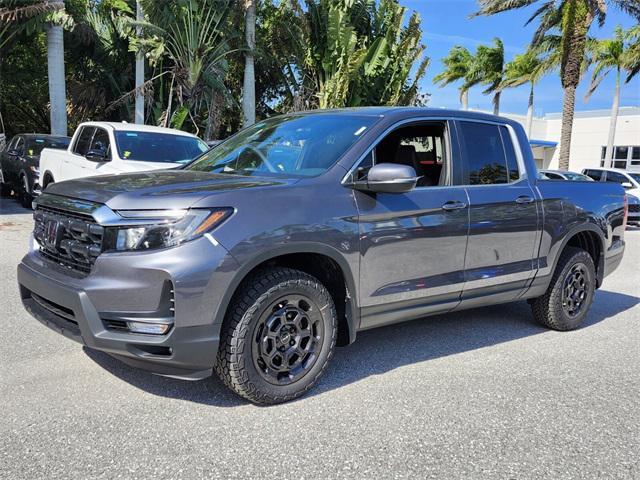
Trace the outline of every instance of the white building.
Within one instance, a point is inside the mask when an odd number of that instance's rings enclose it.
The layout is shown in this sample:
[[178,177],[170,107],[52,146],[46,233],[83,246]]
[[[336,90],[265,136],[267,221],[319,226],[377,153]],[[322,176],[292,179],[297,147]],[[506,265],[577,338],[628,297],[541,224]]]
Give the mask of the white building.
[[[594,110],[592,111],[579,111],[575,113],[572,138],[570,165],[570,170],[580,172],[583,168],[604,166],[604,158],[608,138],[610,119],[610,110]],[[640,107],[621,107],[617,124],[612,163],[607,162],[606,166],[640,171]],[[553,169],[558,169],[559,146],[561,130],[561,113],[553,113],[541,118],[534,118],[531,136],[531,143],[538,168]],[[526,127],[526,116],[507,114],[502,115],[517,121]]]

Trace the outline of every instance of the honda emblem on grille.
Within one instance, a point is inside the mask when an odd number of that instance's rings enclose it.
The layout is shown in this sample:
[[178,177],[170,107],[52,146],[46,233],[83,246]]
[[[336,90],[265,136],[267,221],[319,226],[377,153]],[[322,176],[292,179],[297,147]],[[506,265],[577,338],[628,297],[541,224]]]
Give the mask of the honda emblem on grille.
[[48,220],[45,225],[44,232],[44,241],[47,246],[51,248],[57,247],[57,244],[61,225],[59,221],[55,220]]

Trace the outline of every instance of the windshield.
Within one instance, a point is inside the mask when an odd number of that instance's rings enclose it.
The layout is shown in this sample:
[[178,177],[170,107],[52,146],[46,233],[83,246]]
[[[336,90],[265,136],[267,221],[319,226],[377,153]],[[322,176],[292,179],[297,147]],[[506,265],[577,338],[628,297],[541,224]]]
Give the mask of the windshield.
[[640,173],[627,173],[633,180],[639,184],[640,184]]
[[322,174],[334,164],[347,150],[378,118],[372,116],[336,114],[300,114],[277,117],[260,122],[240,132],[214,148],[185,168],[189,170],[246,175],[261,175],[314,176]]
[[206,151],[208,147],[205,142],[195,137],[164,133],[151,132],[117,131],[114,133],[119,156],[124,160],[169,163],[187,163]]
[[34,156],[38,156],[44,148],[64,149],[68,148],[70,142],[70,138],[66,137],[52,138],[42,138],[34,137],[36,138],[27,139],[26,146],[26,151],[27,155]]

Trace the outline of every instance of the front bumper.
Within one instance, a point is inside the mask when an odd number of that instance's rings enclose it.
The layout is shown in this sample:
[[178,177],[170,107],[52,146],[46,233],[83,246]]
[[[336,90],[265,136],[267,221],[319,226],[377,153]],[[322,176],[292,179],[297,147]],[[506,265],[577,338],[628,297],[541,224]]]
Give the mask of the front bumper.
[[[207,239],[202,238],[174,248],[160,251],[102,254],[97,260],[91,273],[83,278],[74,276],[41,257],[36,247],[32,248],[18,267],[18,279],[23,305],[35,318],[55,331],[88,347],[105,352],[131,365],[162,375],[192,379],[199,379],[211,375],[218,349],[220,325],[214,321],[220,298],[216,293],[224,290],[226,273],[235,270],[235,261],[222,246],[210,243]],[[121,316],[153,316],[162,302],[163,288],[168,280],[173,284],[175,302],[174,325],[166,335],[148,335],[113,330],[106,319]]]

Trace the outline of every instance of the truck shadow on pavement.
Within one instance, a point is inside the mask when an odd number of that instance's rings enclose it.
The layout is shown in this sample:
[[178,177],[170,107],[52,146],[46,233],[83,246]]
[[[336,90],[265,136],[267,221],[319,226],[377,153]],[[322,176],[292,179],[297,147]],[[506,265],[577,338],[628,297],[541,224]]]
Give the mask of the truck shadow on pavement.
[[[325,375],[316,387],[298,401],[336,389],[371,376],[379,375],[403,366],[427,361],[521,339],[550,331],[536,323],[526,302],[518,302],[434,316],[359,333],[355,343],[346,348],[338,348]],[[221,407],[248,405],[245,401],[229,391],[215,375],[209,379],[193,382],[161,377],[128,366],[102,352],[85,348],[85,353],[99,365],[112,374],[138,388],[155,395]],[[581,329],[589,328],[640,303],[640,298],[615,292],[599,290],[591,310]]]

